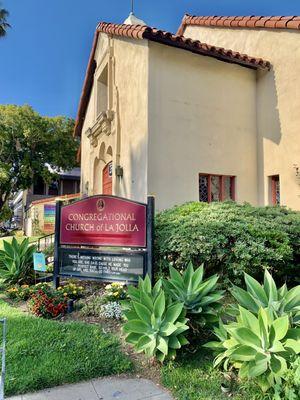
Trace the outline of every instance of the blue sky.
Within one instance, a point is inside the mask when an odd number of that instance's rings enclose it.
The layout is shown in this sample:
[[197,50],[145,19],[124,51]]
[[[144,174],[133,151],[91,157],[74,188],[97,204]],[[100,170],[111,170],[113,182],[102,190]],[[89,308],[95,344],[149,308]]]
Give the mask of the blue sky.
[[[0,104],[30,104],[43,115],[66,115],[75,117],[95,27],[99,21],[122,23],[128,15],[130,10],[130,0],[2,0],[2,4],[10,13],[9,23],[13,26],[5,39],[0,39]],[[300,15],[300,0],[135,0],[135,13],[150,25],[175,32],[185,12],[198,15]]]

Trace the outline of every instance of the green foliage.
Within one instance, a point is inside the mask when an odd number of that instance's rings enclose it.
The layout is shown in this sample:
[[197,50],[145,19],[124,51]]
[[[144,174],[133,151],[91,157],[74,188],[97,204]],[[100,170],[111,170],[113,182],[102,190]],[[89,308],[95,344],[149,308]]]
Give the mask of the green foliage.
[[66,170],[73,168],[76,163],[76,157],[77,143],[72,134],[74,123],[72,119],[61,117],[50,118],[41,116],[29,106],[1,105],[0,108],[0,212],[8,200],[10,195],[21,189],[28,189],[40,175],[48,183],[56,175],[50,172],[49,167],[53,170],[61,169]]
[[275,385],[274,390],[274,395],[271,400],[299,400],[300,392],[300,357],[297,357],[291,364],[284,376],[284,379],[281,384]]
[[222,365],[226,371],[230,366],[239,370],[239,377],[242,379],[254,379],[265,393],[278,382],[280,384],[288,369],[290,358],[300,353],[300,328],[290,328],[288,315],[278,318],[274,317],[272,310],[268,309],[260,308],[258,312],[258,316],[239,306],[239,314],[234,322],[224,325],[221,321],[218,328],[215,328],[214,333],[220,341],[210,342],[203,346],[213,349],[219,353],[215,359],[214,366]]
[[0,250],[0,280],[2,280],[4,284],[9,285],[28,283],[32,280],[33,270],[33,254],[36,250],[35,246],[29,244],[29,239],[26,239],[19,243],[18,242],[14,236],[11,243],[4,240],[3,243],[3,250]]
[[300,284],[288,291],[286,284],[285,284],[278,290],[274,280],[269,272],[265,270],[263,285],[247,274],[243,277],[245,278],[246,290],[238,287],[234,286],[231,292],[234,297],[237,301],[239,305],[249,310],[257,315],[260,308],[269,308],[274,314],[277,317],[288,315],[290,318],[292,325],[300,325]]
[[129,309],[124,313],[128,321],[124,326],[122,330],[126,333],[126,342],[133,344],[138,352],[143,352],[150,357],[155,356],[161,363],[167,358],[175,358],[177,349],[188,343],[184,333],[188,330],[187,320],[185,317],[184,303],[174,303],[165,293],[162,287],[162,282],[158,281],[153,289],[148,275],[145,280],[139,279],[138,289],[132,286],[128,287],[128,294],[130,298]]
[[101,317],[102,310],[102,306],[104,302],[103,298],[99,295],[95,294],[81,301],[81,305],[80,314],[85,317]]
[[166,291],[173,300],[184,304],[184,308],[186,309],[188,318],[202,327],[208,324],[213,323],[218,321],[218,313],[221,308],[221,302],[224,292],[217,289],[218,276],[215,275],[203,281],[204,270],[203,265],[195,270],[192,263],[190,262],[186,270],[181,274],[174,268],[170,266],[170,278],[162,280]]
[[226,283],[226,279],[230,279],[236,284],[240,284],[244,271],[258,278],[262,277],[265,268],[270,269],[276,280],[285,280],[286,277],[295,282],[300,281],[300,213],[292,211],[282,207],[254,207],[247,204],[241,205],[231,202],[206,204],[208,203],[191,202],[162,212],[157,215],[155,225],[155,261],[157,267],[163,275],[167,274],[170,264],[179,270],[191,260],[195,266],[204,263],[209,274],[218,273],[223,275],[223,282]]

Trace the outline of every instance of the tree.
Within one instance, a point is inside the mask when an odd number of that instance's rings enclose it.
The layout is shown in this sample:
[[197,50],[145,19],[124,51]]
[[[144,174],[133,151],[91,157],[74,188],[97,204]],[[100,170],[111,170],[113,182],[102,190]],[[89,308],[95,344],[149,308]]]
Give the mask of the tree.
[[52,171],[67,170],[73,168],[76,164],[76,153],[78,145],[72,134],[74,126],[74,120],[64,117],[43,117],[33,110],[31,106],[0,105],[0,215],[2,210],[6,205],[11,194],[23,189],[28,189],[35,181],[39,176],[43,178],[45,182],[49,182],[56,176]]
[[7,30],[10,26],[7,22],[7,18],[9,14],[7,10],[6,10],[1,7],[1,2],[0,4],[0,37],[4,37],[6,35],[7,31]]

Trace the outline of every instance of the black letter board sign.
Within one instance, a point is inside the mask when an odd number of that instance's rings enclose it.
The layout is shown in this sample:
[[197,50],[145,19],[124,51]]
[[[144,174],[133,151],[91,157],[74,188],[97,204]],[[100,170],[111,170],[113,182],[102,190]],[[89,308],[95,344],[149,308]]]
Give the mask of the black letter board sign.
[[56,205],[55,244],[54,277],[54,286],[59,286],[59,277],[67,277],[98,280],[109,282],[118,281],[128,283],[137,283],[139,278],[147,274],[153,279],[152,265],[153,257],[154,198],[149,196],[147,204],[139,203],[113,196],[101,195],[82,199],[71,204],[63,205],[59,200]]

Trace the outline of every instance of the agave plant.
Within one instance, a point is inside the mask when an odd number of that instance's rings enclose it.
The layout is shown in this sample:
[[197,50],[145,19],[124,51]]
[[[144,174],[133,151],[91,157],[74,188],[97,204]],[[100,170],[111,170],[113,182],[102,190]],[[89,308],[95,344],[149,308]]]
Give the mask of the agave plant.
[[33,272],[33,254],[36,250],[36,247],[34,245],[30,245],[28,239],[23,240],[20,244],[14,237],[11,243],[7,241],[3,240],[3,250],[0,250],[0,279],[3,283],[8,285],[19,284],[25,283],[31,280]]
[[217,288],[218,276],[215,275],[203,281],[204,269],[203,265],[195,270],[192,263],[190,262],[186,270],[181,274],[174,268],[170,266],[170,278],[164,281],[163,283],[167,293],[171,296],[173,300],[183,303],[189,318],[203,326],[209,323],[213,323],[218,321],[218,312],[221,307],[221,301],[224,291],[218,290]]
[[210,342],[203,346],[213,349],[219,353],[214,362],[215,367],[223,364],[224,369],[227,370],[231,366],[239,370],[239,378],[255,378],[261,389],[265,392],[276,383],[280,383],[286,372],[291,359],[300,353],[300,328],[289,328],[289,319],[287,315],[278,318],[274,317],[274,313],[269,309],[260,308],[257,316],[239,305],[239,314],[235,322],[225,325],[221,321],[218,328],[215,328],[214,333],[220,341]]
[[171,358],[175,358],[177,349],[180,349],[182,345],[189,344],[184,334],[188,329],[187,320],[185,317],[185,311],[182,303],[173,303],[170,298],[166,296],[162,286],[162,282],[158,281],[153,289],[148,275],[144,280],[140,279],[137,289],[131,285],[128,289],[128,294],[130,298],[129,309],[124,313],[128,322],[124,325],[123,329],[126,335],[126,341],[134,345],[137,352],[143,352],[150,357],[155,357],[162,363],[166,357]]
[[247,290],[242,289],[234,285],[231,291],[232,294],[241,306],[249,310],[257,315],[260,308],[270,308],[276,317],[287,315],[290,317],[292,325],[300,325],[300,284],[288,291],[286,284],[278,289],[270,273],[265,269],[264,277],[264,281],[263,285],[246,273],[244,277]]

